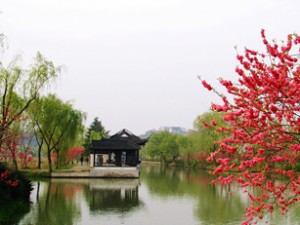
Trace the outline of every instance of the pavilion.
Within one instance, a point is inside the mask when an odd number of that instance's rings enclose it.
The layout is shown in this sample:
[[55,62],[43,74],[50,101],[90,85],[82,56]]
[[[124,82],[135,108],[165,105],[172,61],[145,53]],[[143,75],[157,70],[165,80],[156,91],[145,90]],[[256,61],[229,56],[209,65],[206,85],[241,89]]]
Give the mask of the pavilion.
[[133,134],[126,129],[124,129],[113,135],[108,138],[104,138],[100,140],[92,140],[90,148],[90,161],[91,173],[95,173],[96,176],[111,177],[139,177],[138,167],[140,163],[139,155],[139,151],[144,144],[149,140],[147,139],[143,139]]

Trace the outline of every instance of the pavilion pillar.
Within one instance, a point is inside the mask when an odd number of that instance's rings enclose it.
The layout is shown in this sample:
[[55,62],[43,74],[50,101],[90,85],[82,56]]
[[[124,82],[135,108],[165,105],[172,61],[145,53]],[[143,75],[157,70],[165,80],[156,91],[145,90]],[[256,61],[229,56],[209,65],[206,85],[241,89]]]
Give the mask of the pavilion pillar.
[[93,158],[93,167],[95,167],[95,162],[96,158],[95,160],[96,156],[95,152],[94,151]]
[[115,155],[116,166],[121,166],[122,165],[121,160],[121,156],[122,152],[116,152]]

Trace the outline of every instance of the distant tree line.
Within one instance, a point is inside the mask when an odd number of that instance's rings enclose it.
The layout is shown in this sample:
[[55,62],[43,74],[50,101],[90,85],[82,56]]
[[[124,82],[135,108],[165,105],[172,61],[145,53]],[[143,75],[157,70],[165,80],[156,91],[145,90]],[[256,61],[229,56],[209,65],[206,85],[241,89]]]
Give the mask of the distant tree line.
[[207,112],[195,118],[194,125],[194,130],[190,131],[187,135],[177,134],[172,134],[167,131],[163,131],[158,133],[153,133],[150,137],[148,143],[143,148],[141,152],[141,157],[145,160],[152,160],[159,161],[166,166],[172,165],[199,168],[207,168],[209,165],[206,160],[211,153],[217,150],[217,146],[216,141],[220,140],[223,136],[223,134],[215,131],[220,127],[226,125],[222,119],[223,115],[222,113],[214,112]]

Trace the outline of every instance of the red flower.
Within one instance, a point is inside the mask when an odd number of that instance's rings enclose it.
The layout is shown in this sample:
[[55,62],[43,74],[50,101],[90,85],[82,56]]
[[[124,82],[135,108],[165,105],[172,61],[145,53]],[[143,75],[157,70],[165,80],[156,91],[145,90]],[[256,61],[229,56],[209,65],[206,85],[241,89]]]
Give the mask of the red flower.
[[213,119],[211,122],[212,125],[215,126],[216,126],[216,121]]
[[202,84],[205,88],[209,90],[209,91],[212,90],[211,84],[210,86],[205,80],[202,80]]

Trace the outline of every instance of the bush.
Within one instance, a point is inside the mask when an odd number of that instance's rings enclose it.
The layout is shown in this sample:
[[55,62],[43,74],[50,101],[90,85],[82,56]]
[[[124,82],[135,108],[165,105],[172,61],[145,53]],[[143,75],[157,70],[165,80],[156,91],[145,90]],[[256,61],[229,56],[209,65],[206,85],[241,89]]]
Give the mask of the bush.
[[3,175],[0,179],[0,203],[9,201],[14,200],[24,200],[28,201],[29,200],[30,192],[32,191],[33,187],[32,182],[25,177],[21,172],[17,171],[10,171],[6,165],[1,163],[0,164],[0,176]]

